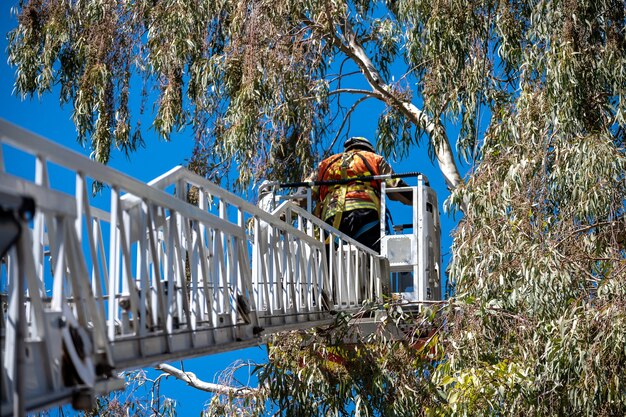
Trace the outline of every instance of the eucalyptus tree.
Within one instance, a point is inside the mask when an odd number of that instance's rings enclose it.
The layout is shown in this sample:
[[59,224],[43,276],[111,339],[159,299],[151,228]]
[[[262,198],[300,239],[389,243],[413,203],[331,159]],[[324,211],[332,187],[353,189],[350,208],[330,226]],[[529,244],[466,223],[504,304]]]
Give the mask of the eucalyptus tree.
[[[9,61],[17,66],[16,87],[21,95],[44,93],[59,83],[61,102],[72,102],[80,141],[90,139],[97,159],[106,162],[112,146],[131,151],[141,138],[131,123],[129,93],[139,85],[146,103],[152,100],[157,111],[153,125],[164,138],[189,124],[198,143],[192,165],[204,175],[222,171],[227,161],[237,161],[242,186],[259,176],[282,179],[300,175],[345,131],[358,105],[373,99],[384,104],[378,120],[378,144],[384,152],[402,156],[424,135],[450,188],[454,190],[448,202],[465,212],[455,233],[449,274],[456,291],[439,312],[425,311],[416,324],[430,323],[431,332],[417,344],[388,340],[376,333],[360,349],[338,346],[331,330],[279,339],[260,372],[262,385],[237,402],[235,392],[227,390],[213,400],[210,413],[244,412],[261,414],[268,403],[285,408],[285,414],[357,412],[366,415],[625,415],[626,411],[626,157],[625,144],[626,49],[625,6],[621,0],[390,0],[385,2],[324,0],[216,1],[30,0],[19,9],[19,26],[10,33]],[[450,141],[454,127],[457,152],[473,165],[465,184],[459,176]],[[191,377],[174,369],[162,369],[183,379]],[[389,318],[397,317],[397,306],[391,305]],[[341,361],[327,360],[338,350]]]
[[451,274],[456,282],[455,303],[463,304],[463,309],[451,311],[449,342],[446,351],[449,359],[436,379],[446,387],[450,409],[455,414],[558,415],[623,415],[626,411],[626,162],[625,140],[626,80],[625,2],[619,1],[538,1],[501,3],[493,10],[494,31],[502,35],[489,39],[516,90],[503,92],[481,147],[481,158],[465,187],[453,197],[466,202],[465,216],[454,236]]
[[[299,177],[311,167],[315,155],[343,134],[356,107],[369,98],[386,104],[379,118],[379,144],[383,152],[405,154],[423,131],[427,133],[448,184],[452,189],[461,182],[448,138],[438,116],[444,112],[466,115],[468,127],[480,100],[468,100],[465,106],[447,106],[441,92],[427,92],[423,109],[412,103],[423,84],[415,81],[427,78],[431,84],[444,83],[443,74],[429,71],[442,62],[439,51],[421,48],[422,40],[410,36],[414,22],[403,20],[419,11],[401,10],[398,2],[379,3],[367,1],[243,1],[225,0],[163,1],[129,0],[45,1],[31,0],[19,7],[17,28],[9,33],[9,62],[17,67],[15,89],[22,96],[45,93],[58,83],[60,103],[71,103],[79,141],[90,141],[95,159],[106,164],[112,147],[132,152],[142,141],[140,117],[131,115],[133,97],[143,95],[143,101],[134,109],[140,114],[148,103],[155,107],[153,126],[164,139],[189,125],[198,143],[191,166],[205,175],[225,172],[224,165],[235,161],[240,173],[239,184],[244,187],[255,177],[279,178]],[[405,69],[391,76],[392,66],[403,53],[409,58]],[[468,128],[464,137],[473,139]],[[464,148],[473,148],[472,139]]]

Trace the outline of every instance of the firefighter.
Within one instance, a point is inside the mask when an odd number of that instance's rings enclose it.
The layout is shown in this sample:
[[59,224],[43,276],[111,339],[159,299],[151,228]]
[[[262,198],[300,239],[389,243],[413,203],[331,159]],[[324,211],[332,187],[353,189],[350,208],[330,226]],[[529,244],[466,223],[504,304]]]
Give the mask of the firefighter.
[[[350,178],[355,180],[346,184],[324,185],[312,189],[313,198],[317,201],[316,214],[327,223],[375,251],[380,252],[380,180],[359,180],[359,177],[388,174],[392,174],[393,170],[385,159],[381,156],[376,154],[373,146],[365,137],[351,137],[344,144],[344,151],[324,159],[310,178],[316,181],[327,181]],[[412,204],[411,194],[394,193],[388,196],[393,199],[408,205]],[[387,179],[385,184],[390,187],[406,186],[402,179]]]

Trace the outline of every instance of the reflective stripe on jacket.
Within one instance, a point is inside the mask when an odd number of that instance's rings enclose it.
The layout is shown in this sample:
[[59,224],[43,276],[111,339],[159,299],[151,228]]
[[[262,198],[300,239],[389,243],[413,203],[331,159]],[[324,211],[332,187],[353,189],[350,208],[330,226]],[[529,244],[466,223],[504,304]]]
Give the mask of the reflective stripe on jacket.
[[321,218],[325,220],[335,215],[339,211],[343,212],[358,209],[370,209],[379,210],[380,180],[366,181],[355,180],[360,177],[381,174],[380,168],[382,157],[374,153],[361,150],[355,150],[334,155],[322,161],[319,166],[317,180],[322,181],[336,180],[346,178],[355,178],[354,182],[346,184],[324,186],[320,186],[319,193],[319,199],[322,203],[322,209]]

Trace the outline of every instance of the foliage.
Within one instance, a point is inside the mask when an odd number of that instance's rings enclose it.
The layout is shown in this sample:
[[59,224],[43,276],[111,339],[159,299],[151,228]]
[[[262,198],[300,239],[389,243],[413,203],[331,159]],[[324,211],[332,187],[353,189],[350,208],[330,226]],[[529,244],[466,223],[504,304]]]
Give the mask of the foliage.
[[95,408],[84,413],[85,417],[98,416],[108,416],[112,417],[132,415],[137,417],[144,416],[153,416],[176,417],[176,402],[169,398],[160,394],[160,390],[161,376],[153,380],[149,379],[143,370],[124,372],[121,376],[126,379],[126,390],[123,392],[113,392],[107,397],[103,397],[97,398]]
[[[423,52],[415,52],[420,39],[407,38],[413,24],[411,11],[397,2],[382,3],[294,0],[191,0],[87,0],[32,0],[24,2],[18,12],[18,26],[9,33],[9,63],[17,67],[15,89],[22,97],[45,94],[58,84],[61,104],[71,102],[79,141],[85,144],[90,138],[94,159],[107,164],[112,146],[130,153],[143,143],[141,121],[145,106],[152,103],[155,111],[152,127],[165,139],[190,124],[197,143],[189,166],[200,173],[218,179],[227,174],[233,162],[240,172],[235,184],[244,188],[256,178],[299,179],[311,168],[315,155],[329,151],[340,137],[349,133],[351,115],[364,100],[375,97],[387,106],[380,116],[378,133],[383,153],[405,155],[428,117],[421,121],[409,105],[413,97],[412,86],[426,75]],[[395,81],[390,70],[404,51],[412,51],[405,57],[412,70]],[[364,73],[365,79],[355,80],[357,69]],[[351,87],[370,83],[372,90]],[[427,103],[427,112],[436,106]],[[402,141],[392,140],[401,133]],[[372,63],[365,52],[374,56]]]
[[[196,166],[210,174],[221,171],[232,158],[240,165],[242,186],[256,174],[272,178],[298,177],[319,150],[344,134],[354,108],[371,97],[385,103],[378,122],[379,146],[388,154],[404,155],[424,132],[443,171],[454,170],[445,160],[451,123],[458,126],[457,149],[473,167],[466,184],[450,181],[455,189],[447,204],[462,208],[464,217],[455,232],[450,273],[456,292],[441,314],[445,327],[437,333],[435,359],[376,334],[357,351],[339,346],[321,330],[277,340],[269,364],[259,371],[270,399],[288,415],[303,413],[341,415],[351,405],[365,415],[586,415],[619,416],[626,414],[626,67],[626,10],[621,0],[389,0],[384,2],[319,0],[229,1],[31,1],[20,10],[20,26],[10,34],[10,62],[18,66],[16,90],[22,94],[43,93],[60,82],[62,102],[72,100],[81,139],[90,134],[97,159],[106,161],[111,144],[128,150],[139,144],[129,132],[128,92],[135,74],[157,89],[155,128],[165,137],[191,122],[197,139]],[[350,79],[355,64],[371,89],[355,88]],[[329,366],[325,354],[340,349],[346,356],[345,363]],[[252,413],[262,413],[263,401],[248,404]],[[228,399],[216,399],[213,406],[228,407]]]
[[[496,16],[494,30],[502,34],[492,45],[498,48],[500,61],[516,88],[500,99],[481,148],[482,158],[465,186],[457,190],[454,200],[466,202],[467,211],[455,234],[451,270],[456,286],[455,302],[466,306],[451,316],[450,344],[446,350],[448,361],[436,377],[446,387],[453,415],[622,415],[626,410],[626,266],[625,236],[626,158],[624,146],[626,75],[624,4],[619,2],[565,1],[561,2],[512,2],[509,14],[515,26],[504,26],[507,13]],[[497,317],[487,309],[495,308],[507,315]]]
[[[442,401],[429,377],[443,356],[439,339],[443,318],[431,312],[420,314],[415,311],[410,314],[398,305],[390,305],[386,311],[374,305],[367,305],[355,316],[339,315],[332,326],[305,331],[295,331],[272,339],[269,352],[269,364],[258,367],[260,391],[269,404],[258,402],[244,411],[250,415],[259,415],[270,410],[279,411],[280,415],[293,416],[324,415],[332,416],[343,415],[367,416],[372,415],[415,416],[423,409],[437,407]],[[216,398],[210,406],[209,415],[222,415],[217,413],[232,403],[232,398]],[[385,317],[376,323],[371,320],[376,313]],[[406,331],[400,330],[400,324],[408,326]]]
[[125,371],[118,376],[124,379],[126,384],[126,390],[113,392],[106,396],[96,398],[94,409],[77,414],[67,406],[42,412],[35,415],[39,417],[73,415],[80,415],[86,417],[124,417],[130,415],[137,417],[151,417],[155,416],[176,417],[176,401],[160,394],[160,385],[163,375],[151,380],[143,370],[137,371]]

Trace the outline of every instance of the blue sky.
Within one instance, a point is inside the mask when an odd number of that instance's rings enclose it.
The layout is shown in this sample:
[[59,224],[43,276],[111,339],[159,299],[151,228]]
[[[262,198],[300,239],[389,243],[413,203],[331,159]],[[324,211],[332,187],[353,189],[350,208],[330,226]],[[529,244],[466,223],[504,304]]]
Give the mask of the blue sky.
[[[68,104],[63,108],[59,107],[58,92],[54,91],[42,97],[23,101],[13,94],[14,69],[8,66],[6,56],[6,33],[15,26],[16,22],[9,9],[17,2],[3,1],[0,6],[0,30],[2,34],[1,42],[3,58],[0,63],[0,117],[83,154],[88,156],[89,150],[81,147],[76,141],[76,131],[70,118],[72,108]],[[121,152],[112,151],[110,166],[142,181],[147,182],[177,165],[184,163],[191,153],[193,140],[189,130],[173,136],[170,142],[163,141],[144,123],[144,138],[146,146],[128,158]],[[405,161],[390,161],[396,172],[420,171],[428,175],[432,187],[438,192],[442,226],[442,253],[446,265],[451,241],[449,235],[456,222],[451,216],[443,213],[442,204],[448,195],[443,178],[437,167],[427,157],[427,148],[425,144],[420,147],[414,146]],[[265,361],[267,356],[264,348],[258,347],[185,361],[185,369],[195,372],[198,377],[207,381],[214,381],[216,376],[237,359],[257,361]],[[179,404],[178,416],[199,415],[208,399],[208,395],[191,388],[179,381],[170,378],[162,384],[162,393],[177,400]],[[376,129],[376,117],[371,116],[380,113],[380,107],[373,105],[366,105],[360,109],[352,123],[350,134],[372,138]],[[402,223],[405,212],[394,216],[395,223]],[[153,377],[158,374],[152,370],[149,375]],[[173,365],[180,366],[180,362]]]

